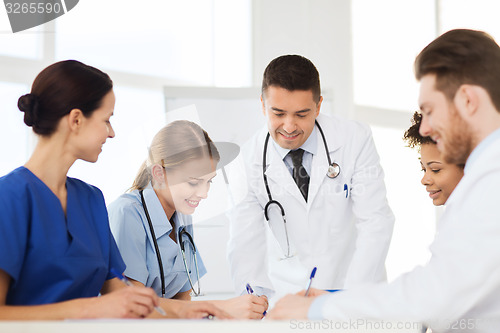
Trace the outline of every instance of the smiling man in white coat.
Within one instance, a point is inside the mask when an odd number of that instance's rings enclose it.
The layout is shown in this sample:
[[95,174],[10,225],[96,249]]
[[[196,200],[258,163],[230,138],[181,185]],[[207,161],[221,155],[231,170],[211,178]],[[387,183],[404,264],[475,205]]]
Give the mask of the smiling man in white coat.
[[309,59],[296,55],[285,55],[272,60],[264,72],[261,99],[263,112],[267,120],[267,126],[254,135],[243,147],[240,167],[230,173],[230,182],[236,204],[230,215],[230,236],[228,251],[231,271],[237,292],[244,292],[248,282],[256,293],[270,297],[301,290],[307,285],[313,267],[318,267],[314,285],[323,289],[342,289],[386,280],[385,261],[392,234],[394,218],[386,199],[384,176],[369,127],[358,122],[320,114],[322,99],[318,71]]
[[[318,297],[287,296],[278,302],[270,317],[279,319],[290,318],[331,319],[350,321],[362,318],[377,319],[408,319],[425,323],[431,326],[434,331],[500,332],[500,211],[498,207],[500,183],[500,48],[494,40],[484,32],[460,29],[447,32],[433,41],[420,53],[415,62],[416,78],[421,81],[419,102],[423,118],[419,134],[433,138],[447,163],[465,164],[464,176],[447,201],[447,208],[438,224],[436,237],[431,247],[432,256],[428,264],[400,277],[388,285],[372,286],[368,288],[358,288],[330,295],[326,294]],[[309,295],[316,296],[323,293],[314,289]]]

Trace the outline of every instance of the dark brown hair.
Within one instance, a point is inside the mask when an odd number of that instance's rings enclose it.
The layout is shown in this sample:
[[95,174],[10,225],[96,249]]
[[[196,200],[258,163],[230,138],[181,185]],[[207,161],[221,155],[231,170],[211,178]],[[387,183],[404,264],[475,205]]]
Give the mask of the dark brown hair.
[[414,68],[417,80],[428,74],[436,74],[436,89],[442,92],[451,102],[461,84],[469,84],[481,86],[487,91],[496,109],[500,112],[500,48],[493,38],[485,32],[465,29],[455,29],[447,32],[437,38],[422,50],[415,60]]
[[312,90],[314,101],[319,102],[321,96],[321,92],[319,74],[313,63],[305,57],[298,55],[285,55],[274,59],[269,63],[264,72],[261,91],[263,96],[268,87],[273,86],[280,87],[290,91],[299,90],[307,91]]
[[42,70],[35,79],[32,86],[31,93],[21,96],[18,102],[19,109],[24,112],[24,120],[25,124],[32,127],[34,132],[40,135],[49,136],[54,132],[60,119],[74,109],[80,109],[85,117],[90,117],[95,109],[100,107],[104,96],[112,90],[113,84],[109,76],[103,72],[95,68],[74,60],[68,60],[55,63]]
[[408,145],[408,147],[412,148],[419,147],[423,144],[435,144],[437,143],[427,136],[426,137],[422,136],[419,132],[420,124],[421,126],[422,116],[420,112],[416,111],[413,115],[411,122],[412,124],[404,133],[403,139]]

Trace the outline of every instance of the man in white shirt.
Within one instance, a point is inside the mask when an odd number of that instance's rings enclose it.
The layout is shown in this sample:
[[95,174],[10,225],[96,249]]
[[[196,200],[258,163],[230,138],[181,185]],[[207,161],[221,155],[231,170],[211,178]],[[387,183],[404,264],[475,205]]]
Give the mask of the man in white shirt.
[[295,318],[319,319],[324,318],[346,321],[361,319],[392,320],[404,319],[422,322],[436,330],[496,332],[500,330],[500,214],[498,194],[500,187],[500,48],[492,38],[484,32],[461,29],[447,32],[430,43],[417,57],[415,63],[416,78],[421,82],[419,102],[423,118],[419,133],[433,138],[447,163],[465,164],[464,176],[447,201],[447,208],[438,225],[436,238],[430,248],[433,255],[428,264],[403,275],[391,283],[328,294],[314,289],[308,298],[296,295],[289,295],[280,300],[269,316],[274,319]]
[[[231,225],[228,249],[231,271],[237,292],[245,292],[245,286],[248,282],[258,294],[282,296],[287,293],[298,291],[305,287],[314,266],[318,268],[314,284],[325,289],[342,289],[386,280],[385,261],[392,234],[394,217],[387,203],[384,176],[369,127],[358,122],[320,113],[322,98],[318,71],[310,60],[298,55],[283,55],[271,61],[264,72],[261,98],[263,112],[268,123],[242,147],[241,169],[228,173],[236,204],[230,215]],[[285,225],[282,213],[287,217]]]

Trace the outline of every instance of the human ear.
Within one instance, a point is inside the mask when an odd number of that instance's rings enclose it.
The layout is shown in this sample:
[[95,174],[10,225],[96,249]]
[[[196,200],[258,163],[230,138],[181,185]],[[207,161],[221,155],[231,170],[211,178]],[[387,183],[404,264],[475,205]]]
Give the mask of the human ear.
[[480,104],[480,92],[481,91],[477,90],[481,88],[476,86],[465,84],[459,87],[455,95],[454,101],[458,111],[462,114],[463,117],[469,117],[475,114]]
[[74,131],[78,131],[83,122],[84,115],[80,109],[72,109],[68,115],[68,124],[70,129]]
[[265,103],[263,94],[261,94],[260,98],[262,106],[262,111],[264,116],[266,116]]
[[152,177],[154,184],[156,184],[161,185],[165,183],[165,177],[164,170],[162,166],[158,164],[154,164],[153,166],[152,164],[151,171]]
[[320,112],[321,105],[323,100],[323,98],[321,95],[318,104],[317,102],[317,107],[315,117],[319,117],[318,116]]

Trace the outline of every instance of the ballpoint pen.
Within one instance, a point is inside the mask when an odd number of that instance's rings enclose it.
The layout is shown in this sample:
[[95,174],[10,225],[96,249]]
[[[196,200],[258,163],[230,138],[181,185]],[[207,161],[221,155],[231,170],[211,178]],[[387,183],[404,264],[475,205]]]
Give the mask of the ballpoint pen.
[[252,288],[248,282],[246,285],[246,289],[248,294],[253,294],[254,292]]
[[309,282],[307,288],[306,287],[305,297],[307,297],[309,293],[311,287],[312,281],[315,276],[317,268],[318,267],[314,267],[311,273]]
[[[248,294],[254,294],[254,291],[248,282],[246,285],[246,289]],[[267,311],[264,311],[263,313],[264,317],[267,313]],[[259,296],[259,297],[261,296],[257,295],[255,296]]]
[[[128,286],[133,286],[133,284],[122,274],[121,274],[113,268],[111,268],[110,271],[114,276],[123,282]],[[154,309],[161,314],[161,315],[166,316],[166,314],[164,310],[160,307],[158,306],[154,306]]]

